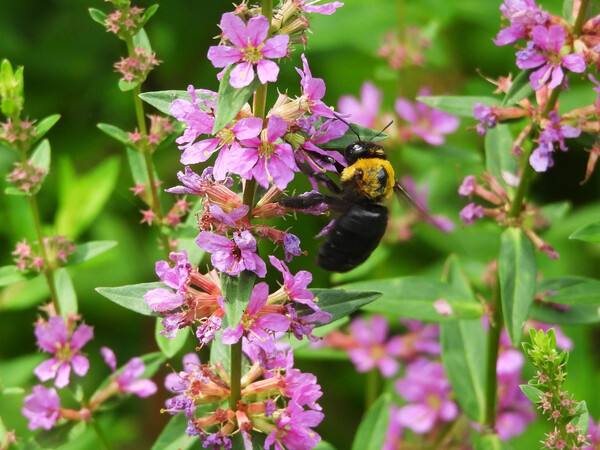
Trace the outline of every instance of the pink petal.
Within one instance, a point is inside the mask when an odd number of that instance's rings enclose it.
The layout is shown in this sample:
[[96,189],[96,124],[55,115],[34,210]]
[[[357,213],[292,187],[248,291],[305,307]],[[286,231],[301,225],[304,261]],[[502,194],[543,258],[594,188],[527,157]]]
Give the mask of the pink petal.
[[253,81],[254,77],[254,72],[252,63],[248,62],[242,62],[233,69],[230,74],[230,83],[233,88],[239,89],[249,85]]
[[44,382],[49,380],[55,377],[59,366],[60,361],[56,358],[51,358],[41,363],[34,369],[34,373],[40,381]]
[[268,141],[272,143],[276,141],[279,138],[283,137],[287,131],[287,125],[285,121],[279,116],[274,115],[269,118],[267,127],[267,131]]
[[248,307],[248,313],[251,315],[256,315],[265,305],[268,297],[269,291],[268,283],[262,282],[255,285],[252,292],[250,301]]
[[538,25],[532,29],[531,34],[534,43],[540,48],[546,52],[550,51],[549,50],[549,32],[544,26]]
[[286,56],[289,42],[289,35],[277,35],[267,40],[261,50],[261,54],[265,57],[271,59],[280,58]]
[[440,418],[445,421],[450,421],[454,419],[458,414],[458,410],[457,406],[454,402],[447,400],[443,400],[439,412]]
[[552,70],[552,65],[546,64],[539,69],[531,73],[530,78],[530,83],[533,89],[537,91],[545,84],[550,77]]
[[571,71],[577,73],[581,73],[585,71],[586,67],[585,60],[581,55],[577,54],[571,54],[565,55],[562,59],[562,65]]
[[154,394],[157,390],[156,384],[150,380],[146,379],[142,379],[140,380],[136,380],[128,384],[123,390],[143,398],[147,397]]
[[223,331],[221,340],[222,344],[231,345],[238,342],[241,337],[243,333],[244,329],[242,324],[238,324],[238,326],[234,329],[228,328]]
[[290,319],[283,315],[276,313],[271,314],[267,314],[258,318],[254,321],[255,325],[261,328],[267,329],[278,332],[284,332],[288,330],[290,325]]
[[381,372],[384,377],[389,378],[393,376],[398,372],[399,368],[399,363],[395,359],[388,357],[382,357],[378,362],[378,366]]
[[236,48],[222,45],[218,46],[211,46],[208,51],[207,58],[212,62],[213,66],[219,68],[226,67],[239,61],[243,58],[243,52]]
[[180,162],[187,165],[206,161],[217,149],[220,139],[216,138],[199,141],[188,147],[181,155]]
[[279,71],[279,67],[275,62],[268,60],[260,59],[257,64],[257,74],[262,85],[268,82],[273,82],[277,81]]
[[111,368],[113,372],[116,370],[116,358],[114,353],[110,348],[106,347],[102,347],[100,350],[102,356],[106,364]]
[[395,109],[399,116],[406,121],[410,123],[414,123],[417,119],[416,117],[416,113],[412,104],[408,100],[400,98],[395,101]]
[[247,32],[251,46],[256,48],[266,39],[269,27],[269,22],[266,17],[261,15],[262,16],[255,17],[249,20],[247,26]]
[[230,13],[224,13],[221,19],[220,26],[227,37],[236,47],[245,48],[248,46],[248,34],[246,26],[243,20],[234,14]]
[[565,38],[565,31],[563,27],[559,25],[552,25],[549,29],[547,35],[548,42],[549,46],[554,52],[559,53],[563,45]]
[[63,388],[69,384],[71,368],[69,364],[65,362],[59,366],[56,376],[55,381],[55,386],[59,388]]
[[74,373],[81,377],[85,376],[89,369],[89,360],[85,356],[81,355],[74,355],[71,361]]
[[232,131],[234,135],[237,139],[250,139],[258,136],[262,129],[263,122],[261,118],[252,117],[250,118],[245,118],[240,120],[233,126]]
[[548,86],[550,89],[554,89],[562,83],[564,76],[564,74],[561,66],[557,64],[552,71],[552,77],[550,83],[549,82]]
[[70,345],[71,349],[77,350],[82,348],[87,342],[93,338],[93,328],[87,325],[82,324],[74,331],[71,340]]
[[418,434],[422,434],[426,433],[432,429],[436,419],[436,415],[434,410],[423,404],[410,404],[400,408],[397,413],[397,417],[400,424]]

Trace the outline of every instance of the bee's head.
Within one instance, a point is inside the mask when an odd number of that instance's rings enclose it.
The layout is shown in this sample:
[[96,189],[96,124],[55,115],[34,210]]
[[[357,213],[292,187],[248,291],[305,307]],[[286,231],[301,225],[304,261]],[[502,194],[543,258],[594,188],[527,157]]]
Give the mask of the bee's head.
[[386,159],[385,152],[381,146],[371,141],[355,141],[347,146],[345,150],[345,158],[348,165],[354,164],[358,159],[367,158],[373,158]]

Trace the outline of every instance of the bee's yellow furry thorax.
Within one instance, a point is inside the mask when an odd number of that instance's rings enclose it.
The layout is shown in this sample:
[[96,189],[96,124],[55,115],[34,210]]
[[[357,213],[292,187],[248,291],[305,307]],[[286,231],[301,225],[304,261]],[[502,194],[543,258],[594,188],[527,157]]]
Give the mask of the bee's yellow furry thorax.
[[344,190],[356,196],[363,197],[375,202],[383,202],[389,200],[393,196],[395,181],[393,166],[387,160],[378,158],[361,158],[352,165],[344,169],[341,175],[341,183]]

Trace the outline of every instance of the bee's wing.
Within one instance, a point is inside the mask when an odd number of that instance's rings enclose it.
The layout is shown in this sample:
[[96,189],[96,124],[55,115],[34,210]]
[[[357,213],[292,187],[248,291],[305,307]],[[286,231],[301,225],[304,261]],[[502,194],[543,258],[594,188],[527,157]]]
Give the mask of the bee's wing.
[[410,195],[406,188],[397,180],[395,180],[394,191],[398,199],[403,205],[410,204],[411,207],[415,208],[418,212],[425,220],[430,221],[432,220],[429,212]]

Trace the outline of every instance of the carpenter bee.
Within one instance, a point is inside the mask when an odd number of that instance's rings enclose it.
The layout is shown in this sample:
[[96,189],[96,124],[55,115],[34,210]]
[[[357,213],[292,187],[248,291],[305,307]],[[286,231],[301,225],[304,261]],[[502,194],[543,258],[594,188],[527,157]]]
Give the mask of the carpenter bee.
[[[376,248],[384,235],[388,221],[388,209],[382,203],[391,199],[395,192],[403,195],[415,204],[406,191],[395,179],[393,167],[388,160],[382,146],[372,141],[363,141],[353,128],[348,124],[359,139],[346,147],[344,156],[347,166],[341,172],[339,185],[323,172],[315,172],[305,166],[302,171],[324,184],[334,196],[313,192],[299,196],[287,197],[280,200],[279,204],[287,208],[299,210],[307,209],[323,203],[327,204],[329,209],[339,213],[319,250],[316,260],[316,265],[326,270],[336,272],[346,272],[362,264]],[[391,121],[379,134],[390,126]]]

